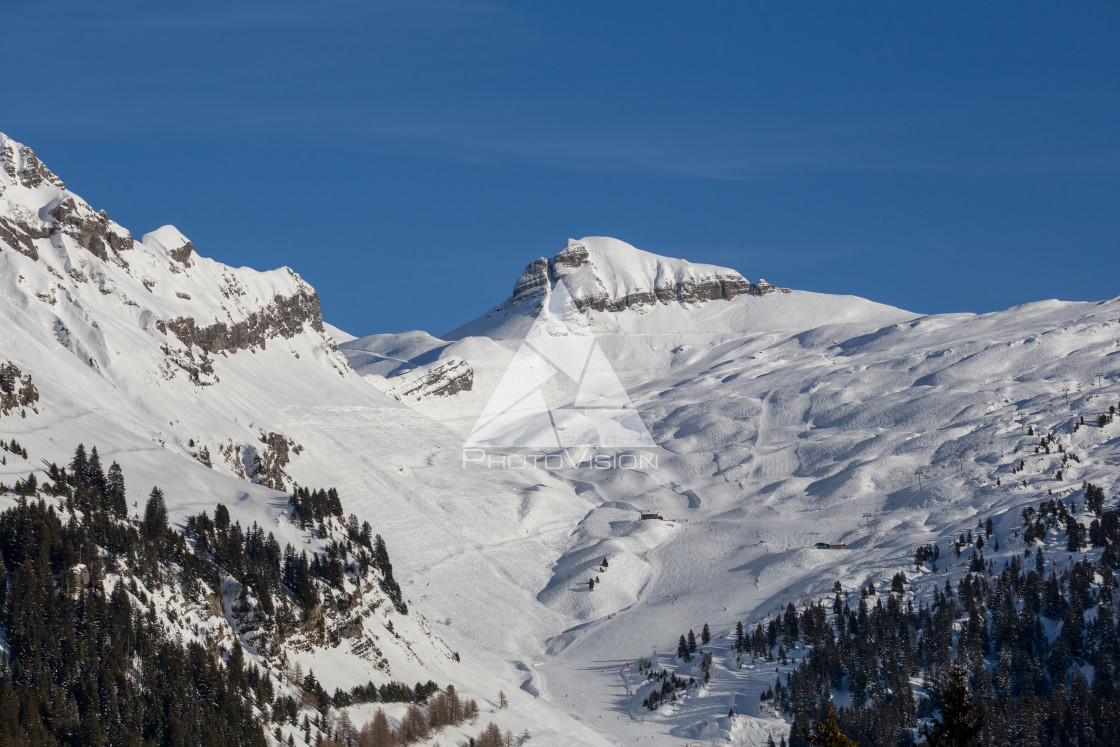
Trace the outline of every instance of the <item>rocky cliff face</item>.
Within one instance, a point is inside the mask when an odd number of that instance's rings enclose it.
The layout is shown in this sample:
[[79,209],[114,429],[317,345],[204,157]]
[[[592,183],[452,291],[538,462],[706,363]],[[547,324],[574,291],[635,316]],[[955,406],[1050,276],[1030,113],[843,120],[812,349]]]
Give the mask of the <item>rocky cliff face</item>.
[[252,312],[244,319],[233,323],[217,322],[201,328],[192,317],[179,317],[175,319],[157,321],[155,326],[163,332],[169,332],[186,345],[198,347],[206,353],[235,352],[256,347],[265,348],[269,339],[275,337],[290,338],[303,331],[306,325],[321,333],[324,329],[321,316],[319,297],[308,286],[290,296],[276,295],[271,303],[263,308]]
[[474,382],[474,370],[463,358],[452,356],[435,364],[414,369],[391,379],[395,384],[384,392],[400,401],[413,400],[418,401],[428,397],[448,397],[461,392],[472,390]]
[[[76,244],[103,261],[111,260],[126,268],[128,264],[120,254],[133,248],[134,240],[130,233],[116,224],[109,221],[107,213],[103,210],[95,213],[90,206],[72,197],[67,197],[49,209],[48,235],[53,238],[61,234],[71,237]],[[61,243],[55,239],[54,244]]]
[[25,374],[14,364],[10,362],[0,363],[0,416],[19,412],[26,416],[27,409],[37,412],[36,404],[39,399],[39,393],[33,383],[30,374]]
[[759,296],[763,296],[775,292],[787,294],[792,292],[791,289],[779,287],[769,283],[765,280],[760,278],[757,283],[752,284],[750,291],[752,295]]
[[[9,179],[27,188],[36,188],[45,184],[62,189],[66,189],[64,183],[48,169],[37,157],[31,149],[10,139],[0,133],[0,167]],[[0,185],[0,195],[4,190]]]
[[566,248],[550,259],[541,257],[528,265],[515,284],[509,306],[513,307],[540,300],[557,283],[564,282],[577,309],[613,312],[656,304],[694,304],[717,300],[728,300],[751,292],[752,284],[736,271],[710,265],[697,264],[647,253],[618,240],[598,237],[570,240]]
[[[340,369],[348,367],[324,332],[318,295],[289,268],[266,272],[230,268],[197,255],[193,243],[172,226],[164,226],[135,240],[132,233],[70,191],[28,148],[0,134],[0,261],[6,281],[3,293],[25,310],[24,321],[50,331],[58,342],[88,365],[107,374],[122,361],[109,350],[137,347],[116,337],[121,327],[144,330],[163,356],[159,374],[165,378],[184,370],[194,385],[215,383],[210,356],[265,348],[270,340],[291,338],[304,333],[315,335]],[[109,313],[119,324],[105,325]],[[96,311],[103,323],[92,321]]]

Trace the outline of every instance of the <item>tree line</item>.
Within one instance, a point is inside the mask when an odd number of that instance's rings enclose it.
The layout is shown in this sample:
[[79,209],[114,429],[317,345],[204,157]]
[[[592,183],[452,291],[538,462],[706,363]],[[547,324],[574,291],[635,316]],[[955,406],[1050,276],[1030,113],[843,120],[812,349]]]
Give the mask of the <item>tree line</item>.
[[331,536],[323,553],[298,552],[255,524],[244,530],[219,503],[212,518],[205,512],[188,518],[184,534],[172,529],[162,489],[152,487],[141,514],[129,518],[123,470],[115,462],[105,469],[96,447],[88,451],[81,444],[65,468],[52,463],[42,484],[33,474],[16,483],[17,504],[0,513],[0,628],[8,650],[0,662],[0,743],[56,745],[266,745],[266,729],[299,728],[298,716],[309,704],[322,714],[359,702],[409,702],[409,712],[423,708],[423,730],[415,717],[392,730],[393,744],[405,744],[449,724],[477,717],[478,705],[432,683],[366,685],[328,695],[312,674],[297,683],[298,699],[284,693],[271,675],[247,660],[239,642],[223,647],[207,641],[182,641],[170,635],[151,590],[205,606],[220,598],[223,577],[241,583],[241,603],[251,601],[255,625],[271,630],[271,637],[253,639],[259,652],[275,651],[286,632],[309,629],[329,605],[345,613],[353,595],[344,593],[346,578],[359,582],[370,568],[379,571],[381,585],[402,615],[406,612],[383,539],[352,515],[344,523],[338,491],[297,489],[291,498],[293,521],[309,521]]
[[[1120,567],[1120,511],[1103,509],[1103,490],[1086,483],[1087,506],[1095,515],[1088,529],[1075,518],[1075,504],[1052,498],[1021,512],[1027,548],[996,569],[975,548],[966,573],[954,587],[948,580],[934,588],[932,602],[915,605],[904,573],[896,574],[889,586],[878,590],[870,580],[860,589],[857,603],[836,584],[831,605],[820,602],[800,610],[791,605],[749,634],[739,624],[735,646],[741,654],[767,660],[784,659],[789,651],[807,645],[808,653],[795,668],[761,695],[792,717],[789,747],[811,744],[962,744],[1073,745],[1120,744],[1120,629],[1117,625],[1117,571]],[[1074,554],[1066,565],[1046,561],[1046,548],[1056,546]],[[851,704],[834,710],[833,693],[846,688]],[[936,549],[918,549],[918,564],[936,557]],[[854,741],[821,741],[822,731]],[[979,544],[988,530],[967,539]],[[1084,551],[1100,549],[1097,561]]]

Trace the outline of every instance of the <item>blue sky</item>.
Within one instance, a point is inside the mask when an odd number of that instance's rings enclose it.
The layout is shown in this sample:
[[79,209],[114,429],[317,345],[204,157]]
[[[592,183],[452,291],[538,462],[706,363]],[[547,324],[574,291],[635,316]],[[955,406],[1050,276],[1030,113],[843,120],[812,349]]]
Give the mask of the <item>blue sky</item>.
[[612,235],[651,251],[734,267],[749,277],[814,291],[855,294],[921,312],[986,311],[1044,298],[1095,300],[1120,295],[1120,4],[1108,3],[885,3],[609,2],[519,3],[429,0],[299,3],[25,3],[5,2],[0,130],[31,146],[73,189],[138,235],[169,222],[193,239],[200,253],[236,265],[293,267],[319,290],[326,319],[354,333],[452,329],[503,300],[528,261],[560,250],[569,236]]

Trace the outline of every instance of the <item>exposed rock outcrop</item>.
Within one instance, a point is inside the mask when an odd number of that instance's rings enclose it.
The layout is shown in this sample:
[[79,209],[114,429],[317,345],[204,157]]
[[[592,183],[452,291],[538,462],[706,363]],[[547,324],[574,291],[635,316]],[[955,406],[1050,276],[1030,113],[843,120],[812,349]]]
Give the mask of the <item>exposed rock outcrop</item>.
[[169,345],[162,345],[161,350],[167,358],[163,370],[165,378],[169,379],[173,378],[175,371],[171,364],[187,373],[191,382],[198,386],[206,386],[218,383],[219,379],[214,370],[213,361],[207,352],[203,351],[196,357],[193,347],[179,348],[173,348]]
[[53,224],[51,235],[59,233],[72,237],[77,244],[99,258],[106,261],[110,259],[109,249],[117,256],[122,252],[132,248],[134,241],[130,233],[110,221],[105,211],[94,212],[89,206],[79,202],[72,197],[67,197],[52,209],[50,214]]
[[289,297],[277,295],[271,303],[262,309],[251,313],[246,319],[232,323],[217,322],[200,328],[194,318],[186,317],[157,321],[155,326],[163,332],[173,334],[187,346],[197,346],[207,353],[234,352],[254,347],[266,348],[268,339],[277,336],[289,339],[303,331],[305,324],[309,324],[315,331],[324,332],[318,296],[308,285]]
[[38,412],[36,405],[39,399],[39,392],[32,382],[31,374],[24,374],[14,363],[6,362],[0,365],[0,416],[8,415],[17,411],[25,411],[29,408],[34,412]]
[[530,263],[525,269],[514,285],[512,299],[512,305],[516,305],[544,294],[551,282],[551,262],[547,258],[541,257]]
[[756,296],[763,296],[773,292],[786,293],[792,293],[791,289],[787,288],[777,287],[760,278],[759,281],[751,286],[750,293]]
[[269,432],[260,436],[263,448],[258,447],[250,465],[248,476],[253,481],[270,488],[282,491],[287,490],[292,481],[284,468],[290,463],[290,453],[298,454],[303,451],[303,447],[279,433]]
[[243,449],[243,445],[239,443],[235,443],[232,438],[218,445],[218,450],[227,465],[238,478],[245,480],[249,480],[242,457]]
[[458,357],[451,357],[428,369],[414,370],[399,376],[400,383],[385,392],[400,401],[407,399],[419,400],[432,396],[450,396],[462,391],[470,391],[473,387],[475,373],[465,359]]
[[[0,166],[7,175],[17,180],[20,185],[32,189],[48,184],[62,189],[66,188],[63,182],[44,165],[30,148],[20,145],[5,137],[0,136]],[[0,184],[0,194],[4,190]]]
[[564,282],[578,310],[617,311],[651,305],[672,303],[691,304],[717,300],[728,300],[751,292],[751,283],[736,271],[709,265],[700,265],[650,254],[617,240],[594,237],[578,241],[570,240],[567,247],[551,259],[539,258],[528,265],[515,284],[510,302],[511,307],[539,299],[557,282]]
[[31,227],[0,216],[0,244],[6,244],[25,256],[36,261],[40,258],[33,239],[46,238],[50,232],[39,227]]
[[212,469],[213,466],[210,454],[207,446],[203,445],[193,455],[196,460],[205,466]]
[[181,264],[187,264],[194,250],[193,243],[188,241],[177,249],[173,250],[169,253],[170,257],[175,261]]

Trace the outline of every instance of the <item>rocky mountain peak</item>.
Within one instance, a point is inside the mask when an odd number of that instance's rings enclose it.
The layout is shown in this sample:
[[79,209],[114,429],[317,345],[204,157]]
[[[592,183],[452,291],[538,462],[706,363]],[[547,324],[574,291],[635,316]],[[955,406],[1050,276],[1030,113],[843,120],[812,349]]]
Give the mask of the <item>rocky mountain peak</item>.
[[307,335],[312,344],[325,350],[333,370],[346,371],[346,362],[324,335],[318,295],[298,275],[286,268],[266,272],[230,267],[196,255],[193,243],[173,226],[165,225],[135,240],[133,234],[72,192],[26,146],[0,134],[0,293],[22,310],[19,323],[29,330],[36,327],[85,363],[107,375],[126,377],[134,364],[113,351],[157,347],[158,376],[165,378],[183,370],[199,386],[217,381],[209,356],[263,350],[271,340]]
[[110,261],[122,267],[129,265],[121,254],[133,248],[133,237],[127,230],[110,220],[105,210],[96,211],[78,196],[67,190],[64,183],[40,161],[31,149],[0,133],[0,239],[32,260],[39,260],[40,253],[39,239],[48,239],[57,254],[65,236],[101,261]]
[[65,184],[44,165],[30,148],[17,142],[0,131],[0,191],[1,195],[4,190],[4,181],[16,184],[29,189],[35,189],[45,184],[65,190]]
[[581,239],[569,239],[567,246],[550,259],[541,257],[529,264],[515,283],[509,307],[542,300],[558,282],[563,282],[579,310],[616,311],[656,304],[693,304],[716,300],[727,300],[752,292],[752,284],[739,273],[732,269],[661,256],[640,250],[623,241],[606,237],[588,237]]

